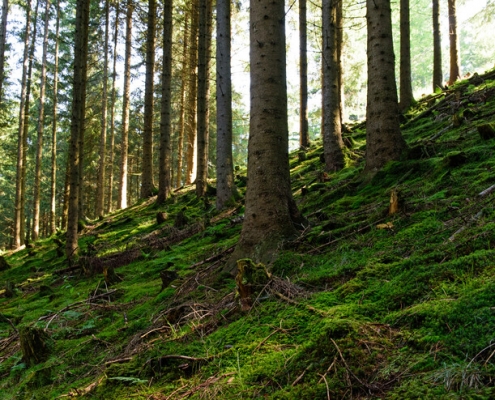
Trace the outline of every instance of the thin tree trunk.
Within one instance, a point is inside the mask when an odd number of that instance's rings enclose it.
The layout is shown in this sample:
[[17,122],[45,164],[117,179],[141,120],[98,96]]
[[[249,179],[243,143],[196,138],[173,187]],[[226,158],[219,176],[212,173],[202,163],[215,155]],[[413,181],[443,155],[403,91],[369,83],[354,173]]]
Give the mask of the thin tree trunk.
[[443,80],[442,65],[441,42],[440,21],[439,0],[433,0],[432,3],[433,34],[433,93],[439,88],[444,88]]
[[338,40],[340,22],[338,16],[342,14],[338,12],[338,8],[343,6],[341,0],[324,0],[322,9],[323,29],[323,58],[322,62],[323,72],[323,83],[322,94],[323,98],[322,115],[322,127],[325,162],[325,169],[328,171],[338,171],[344,167],[344,154],[343,150],[344,146],[342,138],[341,105],[341,96],[339,64],[339,53],[338,49],[341,44]]
[[190,184],[194,181],[196,172],[195,163],[196,137],[197,129],[197,92],[198,88],[197,81],[198,45],[198,21],[199,17],[198,8],[198,0],[193,0],[190,5],[191,21],[189,56],[189,89],[186,96],[187,114],[187,121],[186,125],[187,135],[187,145],[186,160],[187,164],[186,177],[186,184]]
[[85,137],[85,118],[86,98],[86,94],[88,59],[89,20],[89,17],[91,0],[87,0],[88,2],[87,9],[88,7],[88,12],[84,16],[83,35],[85,42],[82,49],[83,53],[82,58],[84,61],[82,67],[82,76],[85,78],[82,80],[81,95],[82,95],[81,102],[82,106],[81,115],[81,122],[79,136],[79,181],[78,185],[79,189],[78,200],[78,221],[86,221],[85,203],[85,199],[89,197],[85,191],[84,170]]
[[216,208],[219,210],[223,208],[229,200],[233,198],[236,190],[234,184],[233,165],[232,142],[232,91],[231,68],[231,4],[230,0],[217,0],[217,49],[216,47],[217,87],[216,89],[217,95],[217,163],[216,167],[217,181],[217,189]]
[[32,239],[37,240],[39,236],[40,214],[40,187],[41,181],[42,159],[44,125],[44,111],[46,87],[46,69],[48,45],[49,21],[50,0],[45,0],[46,2],[45,12],[43,48],[41,77],[40,86],[39,107],[39,111],[37,131],[37,142],[36,161],[34,187],[33,202],[33,226]]
[[171,103],[172,41],[173,22],[172,18],[173,0],[164,0],[163,7],[163,45],[162,72],[161,109],[160,132],[160,151],[159,174],[159,186],[157,200],[157,204],[161,204],[170,196],[171,188]]
[[4,69],[5,57],[6,35],[9,4],[8,0],[2,0],[2,15],[0,23],[0,101],[2,100],[3,92]]
[[299,142],[301,148],[305,148],[309,146],[310,142],[309,139],[308,116],[308,68],[307,45],[307,0],[299,0],[299,24],[300,46],[300,138]]
[[57,117],[58,95],[58,75],[59,53],[59,42],[60,20],[60,0],[57,0],[56,8],[57,12],[56,21],[55,48],[54,54],[55,58],[54,65],[53,92],[52,136],[51,149],[51,179],[50,202],[50,233],[53,234],[56,232],[56,188],[57,166]]
[[105,22],[104,45],[103,50],[104,54],[103,77],[102,101],[100,141],[99,150],[99,161],[97,181],[96,206],[95,209],[97,217],[102,218],[104,213],[105,187],[106,157],[107,125],[107,106],[108,84],[108,62],[109,40],[109,13],[109,0],[105,0]]
[[146,43],[146,73],[145,84],[144,107],[143,142],[142,167],[141,192],[141,198],[147,198],[153,196],[153,113],[154,103],[153,92],[154,84],[153,80],[154,76],[155,50],[156,11],[156,0],[149,0],[148,5],[148,17]]
[[39,4],[40,0],[37,0],[33,21],[33,31],[30,45],[28,69],[26,83],[26,96],[24,104],[24,113],[23,132],[22,136],[23,142],[22,166],[21,173],[22,178],[21,183],[20,212],[21,216],[20,237],[22,238],[26,237],[26,241],[29,237],[29,229],[27,229],[28,233],[26,236],[26,227],[24,223],[26,219],[25,213],[26,209],[26,177],[27,159],[28,137],[30,110],[30,99],[32,79],[32,74],[37,32],[37,20]]
[[24,222],[23,217],[23,213],[21,209],[22,203],[21,199],[24,195],[22,191],[23,185],[23,181],[25,178],[22,173],[24,169],[24,161],[25,147],[27,143],[27,138],[24,138],[24,126],[25,118],[24,118],[27,89],[27,74],[29,63],[29,49],[30,25],[31,1],[28,0],[26,7],[26,25],[24,35],[24,46],[23,65],[21,83],[21,89],[19,113],[18,136],[16,179],[15,209],[13,237],[14,235],[13,247],[18,248],[25,242],[22,233],[22,226]]
[[64,185],[63,197],[63,201],[61,215],[61,228],[63,232],[67,229],[68,211],[70,193],[70,162],[67,157],[66,163]]
[[407,110],[414,101],[412,87],[411,64],[411,52],[410,29],[410,7],[409,0],[400,0],[400,96],[399,109],[403,111]]
[[208,168],[209,130],[209,81],[210,61],[209,63],[211,48],[211,26],[212,4],[211,0],[200,0],[199,17],[198,65],[197,122],[197,163],[196,186],[196,196],[201,197],[206,195],[207,188]]
[[114,31],[113,56],[112,82],[111,97],[110,120],[109,156],[108,189],[106,213],[110,213],[113,208],[113,195],[114,173],[114,167],[115,127],[115,113],[116,91],[117,61],[117,49],[118,35],[119,21],[120,7],[118,2],[116,5],[116,11]]
[[122,129],[121,146],[121,158],[118,197],[118,209],[123,209],[127,207],[128,165],[128,139],[129,123],[130,101],[131,68],[132,50],[132,23],[133,5],[132,0],[128,0],[127,4],[126,21],[126,33],[124,79],[123,102]]
[[76,11],[76,20],[74,62],[73,91],[73,97],[71,117],[71,136],[68,162],[70,166],[68,214],[67,223],[66,246],[66,256],[70,260],[77,254],[78,244],[78,235],[79,205],[80,189],[82,178],[80,174],[80,162],[81,164],[80,154],[81,138],[84,127],[85,107],[85,92],[86,86],[88,34],[90,0],[77,0]]
[[456,0],[448,0],[449,31],[450,51],[450,72],[449,85],[452,85],[455,81],[459,79],[461,74],[460,67],[459,42],[457,23],[456,8]]
[[187,15],[185,17],[185,22],[183,42],[182,68],[181,79],[180,102],[179,126],[178,131],[177,160],[176,186],[181,188],[182,182],[183,154],[185,127],[185,113],[186,99],[185,95],[187,78],[189,69],[188,60],[188,45],[189,25],[188,23],[189,19]]

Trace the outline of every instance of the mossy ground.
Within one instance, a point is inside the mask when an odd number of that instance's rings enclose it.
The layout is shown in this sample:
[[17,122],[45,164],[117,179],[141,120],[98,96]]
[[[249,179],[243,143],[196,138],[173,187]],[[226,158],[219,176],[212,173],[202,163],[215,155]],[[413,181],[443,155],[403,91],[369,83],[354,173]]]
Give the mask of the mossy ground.
[[[219,214],[214,209],[214,199],[196,199],[192,186],[183,189],[159,209],[149,200],[88,225],[81,235],[78,268],[70,268],[57,250],[60,235],[38,241],[30,248],[5,255],[11,268],[0,273],[2,288],[9,282],[15,283],[15,297],[0,296],[0,399],[49,399],[73,396],[100,399],[236,399],[240,398],[299,399],[356,398],[413,399],[495,398],[495,192],[479,195],[495,183],[495,139],[482,140],[476,125],[492,122],[495,114],[495,83],[488,74],[478,86],[463,81],[445,95],[421,99],[408,115],[402,130],[412,151],[407,159],[390,163],[373,177],[363,175],[364,133],[358,128],[351,134],[353,147],[347,150],[347,167],[338,173],[324,174],[319,143],[312,144],[303,162],[295,152],[290,159],[295,199],[310,223],[298,239],[281,249],[278,260],[268,267],[277,279],[259,293],[249,313],[240,310],[234,278],[222,269],[240,234],[242,202]],[[21,358],[18,331],[26,325],[44,329],[48,334],[49,359],[29,368]],[[388,215],[390,192],[397,190],[401,201],[398,214]],[[162,290],[161,270],[174,270],[179,277]],[[104,267],[113,267],[120,280],[108,286],[102,274]],[[174,217],[183,210],[188,218],[187,226],[174,227]],[[168,221],[158,226],[154,218],[159,210],[168,213]],[[418,120],[413,117],[437,104],[436,108]]]

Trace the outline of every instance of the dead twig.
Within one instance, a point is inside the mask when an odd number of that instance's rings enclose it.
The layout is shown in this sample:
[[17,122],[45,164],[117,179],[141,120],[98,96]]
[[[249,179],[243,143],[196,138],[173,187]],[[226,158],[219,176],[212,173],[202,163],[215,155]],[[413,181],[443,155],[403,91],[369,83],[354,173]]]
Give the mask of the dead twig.
[[327,400],[330,400],[331,399],[330,396],[329,386],[327,381],[325,375],[318,374],[324,381],[326,386],[327,396]]
[[367,384],[369,383],[364,382],[355,375],[350,368],[342,354],[341,350],[340,349],[336,343],[331,337],[330,339],[334,345],[337,350],[344,365],[349,374],[362,386],[372,391],[376,391],[378,388],[374,386]]
[[[56,316],[62,313],[82,304],[89,303],[93,300],[110,295],[118,291],[115,289],[92,297],[88,299],[82,300],[71,304],[65,307],[52,315],[45,328],[44,327],[44,331],[46,331],[53,320]],[[43,316],[38,319],[38,321],[44,320],[49,318],[49,315],[45,316]]]

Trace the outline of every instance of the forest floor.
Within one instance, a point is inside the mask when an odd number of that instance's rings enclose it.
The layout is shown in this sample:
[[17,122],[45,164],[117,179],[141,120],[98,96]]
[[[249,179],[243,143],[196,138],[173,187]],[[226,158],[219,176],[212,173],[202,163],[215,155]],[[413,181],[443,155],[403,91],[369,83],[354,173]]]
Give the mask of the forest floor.
[[[305,152],[294,152],[290,157],[294,197],[309,223],[298,238],[282,247],[277,261],[264,267],[244,260],[244,275],[235,278],[223,268],[238,239],[242,223],[243,201],[218,214],[213,196],[197,200],[192,186],[181,188],[164,206],[157,208],[151,199],[88,224],[81,233],[79,261],[69,266],[63,254],[63,233],[33,243],[29,248],[2,255],[8,265],[0,265],[0,399],[51,399],[76,397],[98,399],[468,399],[495,399],[495,138],[489,124],[495,116],[495,76],[494,72],[465,80],[445,91],[421,99],[404,117],[402,130],[410,148],[408,159],[390,163],[373,177],[362,175],[365,140],[364,126],[355,126],[346,138],[347,167],[338,173],[323,173],[321,144],[315,143]],[[245,191],[245,178],[238,176],[237,185]],[[159,224],[155,216],[162,212],[165,221]],[[398,207],[391,215],[390,204]]]

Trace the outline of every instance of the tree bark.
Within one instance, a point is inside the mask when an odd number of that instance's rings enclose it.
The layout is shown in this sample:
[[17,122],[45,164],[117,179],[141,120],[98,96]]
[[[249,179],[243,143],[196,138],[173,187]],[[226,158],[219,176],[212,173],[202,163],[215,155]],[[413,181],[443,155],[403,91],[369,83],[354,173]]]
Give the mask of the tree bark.
[[308,68],[307,45],[307,0],[299,0],[299,26],[300,48],[300,134],[299,143],[301,148],[305,148],[309,146],[310,143],[309,138],[308,115]]
[[146,75],[145,84],[144,107],[143,145],[142,164],[141,198],[147,198],[153,196],[153,114],[154,100],[153,96],[154,84],[155,44],[156,16],[156,0],[149,0],[148,5],[148,17],[146,43]]
[[18,135],[17,161],[16,172],[15,214],[14,217],[14,228],[13,237],[14,235],[13,248],[19,248],[24,242],[24,238],[22,234],[22,227],[24,223],[24,214],[22,210],[22,198],[24,195],[23,191],[25,175],[23,175],[23,169],[25,172],[25,167],[24,163],[27,143],[27,137],[24,137],[25,110],[25,106],[27,94],[27,80],[29,61],[30,16],[31,14],[31,1],[28,0],[26,6],[26,24],[24,34],[24,44],[23,65],[21,83],[21,88],[19,114]]
[[189,56],[189,88],[186,95],[187,115],[186,119],[187,143],[186,160],[187,164],[186,175],[186,184],[190,184],[194,181],[196,172],[195,163],[196,138],[197,128],[197,92],[198,88],[197,81],[198,45],[198,26],[199,20],[198,6],[199,8],[198,0],[193,0],[190,5],[191,20]]
[[8,14],[9,4],[8,0],[2,0],[2,15],[0,23],[0,102],[3,97],[3,87],[4,73],[5,55],[6,37]]
[[291,193],[290,174],[288,159],[288,135],[285,36],[285,12],[283,0],[275,0],[268,2],[253,0],[250,3],[250,64],[251,88],[250,131],[248,149],[248,182],[245,203],[245,217],[239,242],[231,258],[231,263],[246,257],[252,258],[254,262],[268,262],[276,257],[279,244],[285,240],[292,238],[296,232],[294,222],[302,222]]
[[182,183],[183,155],[185,128],[186,102],[186,95],[187,79],[189,70],[188,57],[188,49],[189,43],[188,39],[189,33],[189,16],[185,14],[184,29],[182,59],[181,84],[180,95],[180,107],[177,150],[177,161],[176,184],[177,187],[181,187]]
[[395,74],[395,59],[393,49],[390,0],[367,0],[367,17],[368,39],[367,43],[368,59],[368,77],[366,137],[365,171],[373,173],[383,167],[388,161],[400,159],[407,147],[400,130],[398,101]]
[[113,57],[112,80],[111,98],[110,119],[109,158],[108,166],[109,168],[108,179],[108,190],[106,212],[109,213],[113,210],[113,197],[114,175],[114,162],[115,158],[114,154],[115,144],[115,114],[116,92],[117,61],[117,47],[119,28],[119,23],[120,7],[118,2],[116,6],[113,48]]
[[108,62],[109,40],[109,30],[110,26],[109,21],[109,0],[105,0],[105,27],[103,51],[104,53],[103,78],[103,85],[101,99],[101,125],[99,151],[99,160],[97,181],[96,205],[95,209],[97,217],[102,218],[104,213],[105,187],[106,154],[107,128],[107,106],[108,84]]
[[450,51],[450,72],[449,85],[451,85],[460,78],[460,64],[459,45],[459,41],[457,25],[456,6],[456,0],[448,0],[449,33]]
[[231,5],[230,0],[217,0],[217,20],[216,75],[217,127],[216,175],[217,181],[217,191],[216,206],[217,210],[224,208],[225,204],[235,196],[236,189],[234,183],[232,144],[232,91],[231,68]]
[[432,3],[433,34],[433,93],[439,88],[444,88],[443,80],[442,65],[441,42],[440,21],[439,0],[433,0]]
[[339,31],[341,23],[338,17],[342,15],[339,10],[342,6],[342,0],[324,0],[322,4],[323,48],[322,64],[323,72],[323,79],[322,96],[323,100],[322,109],[322,128],[325,162],[325,169],[328,171],[337,171],[343,168],[345,164],[344,157],[344,144],[342,139],[341,102],[341,98],[339,52],[342,43],[339,43]]
[[128,165],[128,139],[129,123],[130,101],[131,70],[132,50],[132,28],[133,0],[127,0],[126,25],[125,63],[124,72],[123,108],[122,123],[121,146],[121,157],[119,182],[118,201],[117,209],[122,209],[127,208]]
[[44,111],[46,87],[46,70],[48,46],[49,18],[50,1],[46,0],[45,13],[43,47],[41,76],[40,83],[39,108],[37,131],[36,163],[35,172],[33,202],[33,226],[32,239],[37,240],[39,236],[40,220],[40,189],[41,181],[42,159],[43,144],[44,122]]
[[196,193],[197,197],[202,197],[206,195],[207,188],[208,168],[209,130],[209,78],[210,66],[212,14],[212,0],[200,0],[199,15],[198,61],[197,126],[197,163],[196,186]]
[[90,7],[90,0],[77,0],[76,7],[76,20],[74,58],[73,91],[73,96],[71,116],[71,133],[68,162],[69,166],[69,191],[67,224],[66,243],[66,256],[70,260],[77,254],[78,244],[78,221],[80,216],[79,211],[80,204],[79,200],[81,179],[80,173],[81,169],[80,149],[82,132],[84,129],[85,105],[85,94],[87,75],[87,61],[88,31]]
[[172,71],[172,44],[173,20],[172,18],[173,0],[164,0],[163,7],[163,49],[162,68],[161,109],[160,132],[160,150],[159,173],[159,184],[157,200],[157,204],[162,204],[170,196],[171,190],[171,93]]
[[400,0],[400,98],[399,107],[400,111],[404,111],[408,109],[414,101],[412,86],[411,65],[411,52],[410,29],[410,7],[409,0]]
[[53,234],[56,232],[56,188],[57,166],[57,118],[58,96],[58,75],[59,53],[59,43],[60,21],[60,0],[57,0],[56,7],[56,22],[55,45],[54,55],[55,59],[54,64],[53,93],[53,103],[52,126],[51,155],[51,176],[50,199],[50,217],[49,215],[50,233]]

